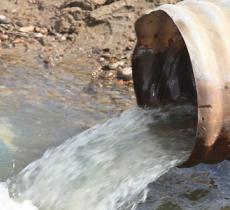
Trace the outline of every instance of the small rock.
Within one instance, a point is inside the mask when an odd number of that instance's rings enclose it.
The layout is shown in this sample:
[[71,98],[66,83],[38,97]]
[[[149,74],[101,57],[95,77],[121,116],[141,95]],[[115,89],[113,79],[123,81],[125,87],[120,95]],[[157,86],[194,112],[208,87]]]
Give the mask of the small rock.
[[126,62],[122,60],[118,62],[120,67],[124,67],[125,63]]
[[20,21],[16,21],[15,24],[20,27],[23,27],[23,23]]
[[100,57],[99,60],[101,63],[105,62],[105,58],[104,57]]
[[34,26],[24,26],[26,27],[22,27],[18,30],[21,32],[27,33],[32,32],[34,32],[35,28]]
[[37,38],[42,38],[44,35],[41,33],[34,33],[34,37]]
[[119,62],[114,62],[116,63],[112,63],[108,65],[108,67],[110,70],[114,70],[118,68],[119,66]]
[[16,9],[12,9],[11,12],[12,14],[13,12],[13,14],[17,12],[17,10]]
[[11,20],[7,17],[3,15],[0,15],[0,24],[7,24],[11,23]]
[[66,40],[71,41],[72,41],[72,42],[76,40],[76,39],[74,35],[75,34],[70,34],[72,35],[67,35],[66,38]]
[[106,3],[106,0],[92,0],[94,4],[98,5],[102,5]]
[[112,71],[105,71],[101,73],[100,76],[102,79],[112,79],[114,76],[114,72]]
[[76,31],[76,27],[75,27],[74,23],[67,18],[61,17],[63,18],[61,18],[55,22],[54,26],[53,26],[56,32],[60,33],[61,34],[71,34],[75,32]]
[[61,36],[60,39],[60,41],[66,41],[67,39],[67,37],[65,36]]
[[23,39],[19,38],[17,38],[12,42],[15,44],[24,44],[25,46],[26,43]]
[[120,80],[121,79],[126,80],[127,81],[132,79],[132,68],[130,67],[125,67],[127,68],[123,68],[119,70],[118,69],[117,76]]
[[129,34],[128,38],[129,36],[129,41],[131,42],[135,42],[136,40],[136,35],[133,33]]
[[115,70],[119,67],[123,67],[124,66],[124,62],[122,61],[117,61],[119,62],[112,63],[108,65],[108,68],[112,70]]
[[2,40],[3,41],[8,39],[10,37],[8,35],[4,34],[0,34],[0,40]]
[[36,26],[34,29],[35,32],[40,33],[46,35],[48,34],[48,29],[44,27],[43,28],[41,27]]
[[120,92],[119,94],[115,94],[111,95],[111,98],[115,100],[124,98],[120,95]]
[[120,86],[124,85],[124,80],[119,79],[119,80],[116,81],[116,83],[119,87]]

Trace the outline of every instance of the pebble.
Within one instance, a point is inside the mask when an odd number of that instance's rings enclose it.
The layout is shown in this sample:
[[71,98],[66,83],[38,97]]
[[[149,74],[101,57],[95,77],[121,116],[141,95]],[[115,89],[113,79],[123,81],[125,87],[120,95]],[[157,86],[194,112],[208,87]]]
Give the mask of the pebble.
[[21,32],[27,33],[32,32],[34,32],[35,28],[34,26],[24,26],[26,27],[22,27],[18,30]]
[[1,41],[6,40],[10,37],[8,35],[4,34],[0,34],[0,40],[3,40]]
[[118,78],[125,80],[131,80],[132,78],[132,68],[130,67],[125,67],[127,68],[122,68],[118,70],[117,75]]
[[119,66],[119,62],[115,62],[117,63],[112,63],[108,65],[108,67],[110,70],[114,70],[118,68]]
[[99,60],[101,62],[105,62],[105,58],[104,57],[100,57]]
[[42,38],[44,35],[41,33],[34,33],[34,37],[37,38]]
[[47,35],[48,33],[48,29],[44,27],[43,28],[41,27],[36,26],[34,29],[35,32]]
[[[123,61],[117,61],[119,62],[115,62],[103,65],[102,69],[105,70],[115,70],[119,68],[119,67],[123,67],[125,64],[125,62]],[[100,59],[101,63],[104,61],[105,63],[105,59]]]
[[106,0],[93,0],[93,3],[97,5],[102,5],[106,3]]
[[109,79],[113,77],[114,76],[114,72],[112,71],[105,71],[101,73],[100,77],[104,79]]
[[7,17],[3,15],[0,15],[0,24],[7,24],[11,23],[11,20]]

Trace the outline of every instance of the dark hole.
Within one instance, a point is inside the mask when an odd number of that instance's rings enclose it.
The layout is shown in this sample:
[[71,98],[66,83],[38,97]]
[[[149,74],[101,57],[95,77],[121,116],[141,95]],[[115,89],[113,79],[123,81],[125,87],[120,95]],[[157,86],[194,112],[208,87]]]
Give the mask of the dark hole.
[[191,103],[196,105],[196,100],[197,96],[192,66],[190,59],[189,54],[185,45],[180,49],[178,50],[177,44],[171,39],[168,41],[171,43],[165,51],[161,53],[155,53],[149,49],[147,45],[140,49],[140,54],[134,59],[132,64],[133,72],[134,86],[138,104],[141,106],[154,106],[157,104],[165,104],[175,102],[184,101],[188,101]]

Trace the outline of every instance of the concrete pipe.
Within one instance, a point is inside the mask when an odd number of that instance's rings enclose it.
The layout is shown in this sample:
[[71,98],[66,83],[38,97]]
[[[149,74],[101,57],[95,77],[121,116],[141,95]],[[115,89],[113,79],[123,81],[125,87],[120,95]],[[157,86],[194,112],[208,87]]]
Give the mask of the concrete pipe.
[[181,167],[190,167],[200,163],[217,163],[230,158],[230,0],[186,0],[173,5],[167,4],[159,7],[138,19],[135,24],[135,28],[137,37],[137,43],[132,58],[132,62],[134,85],[138,106],[155,106],[159,104],[164,104],[182,100],[187,100],[197,105],[198,119],[197,125],[196,142],[190,157]]

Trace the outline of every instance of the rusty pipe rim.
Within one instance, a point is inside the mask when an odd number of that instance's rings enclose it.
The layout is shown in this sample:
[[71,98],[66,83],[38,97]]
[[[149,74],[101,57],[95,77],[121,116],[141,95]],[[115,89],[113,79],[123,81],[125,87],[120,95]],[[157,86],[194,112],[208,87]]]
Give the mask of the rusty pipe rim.
[[[190,167],[200,163],[217,163],[230,158],[230,112],[228,108],[230,105],[230,42],[230,25],[229,21],[230,17],[230,2],[219,0],[205,0],[201,1],[193,0],[187,0],[174,5],[164,5],[139,18],[135,24],[137,39],[137,43],[133,54],[132,63],[138,60],[140,55],[147,52],[159,53],[163,53],[169,50],[173,42],[175,51],[180,51],[185,46],[188,52],[189,58],[191,62],[197,96],[198,119],[196,137],[196,142],[192,152],[188,160],[181,167]],[[134,81],[134,86],[137,97],[140,88],[135,88],[139,81],[135,78],[135,74],[140,77],[141,73],[138,74],[133,67]],[[218,26],[223,22],[223,27]],[[146,99],[142,97],[142,100]]]

